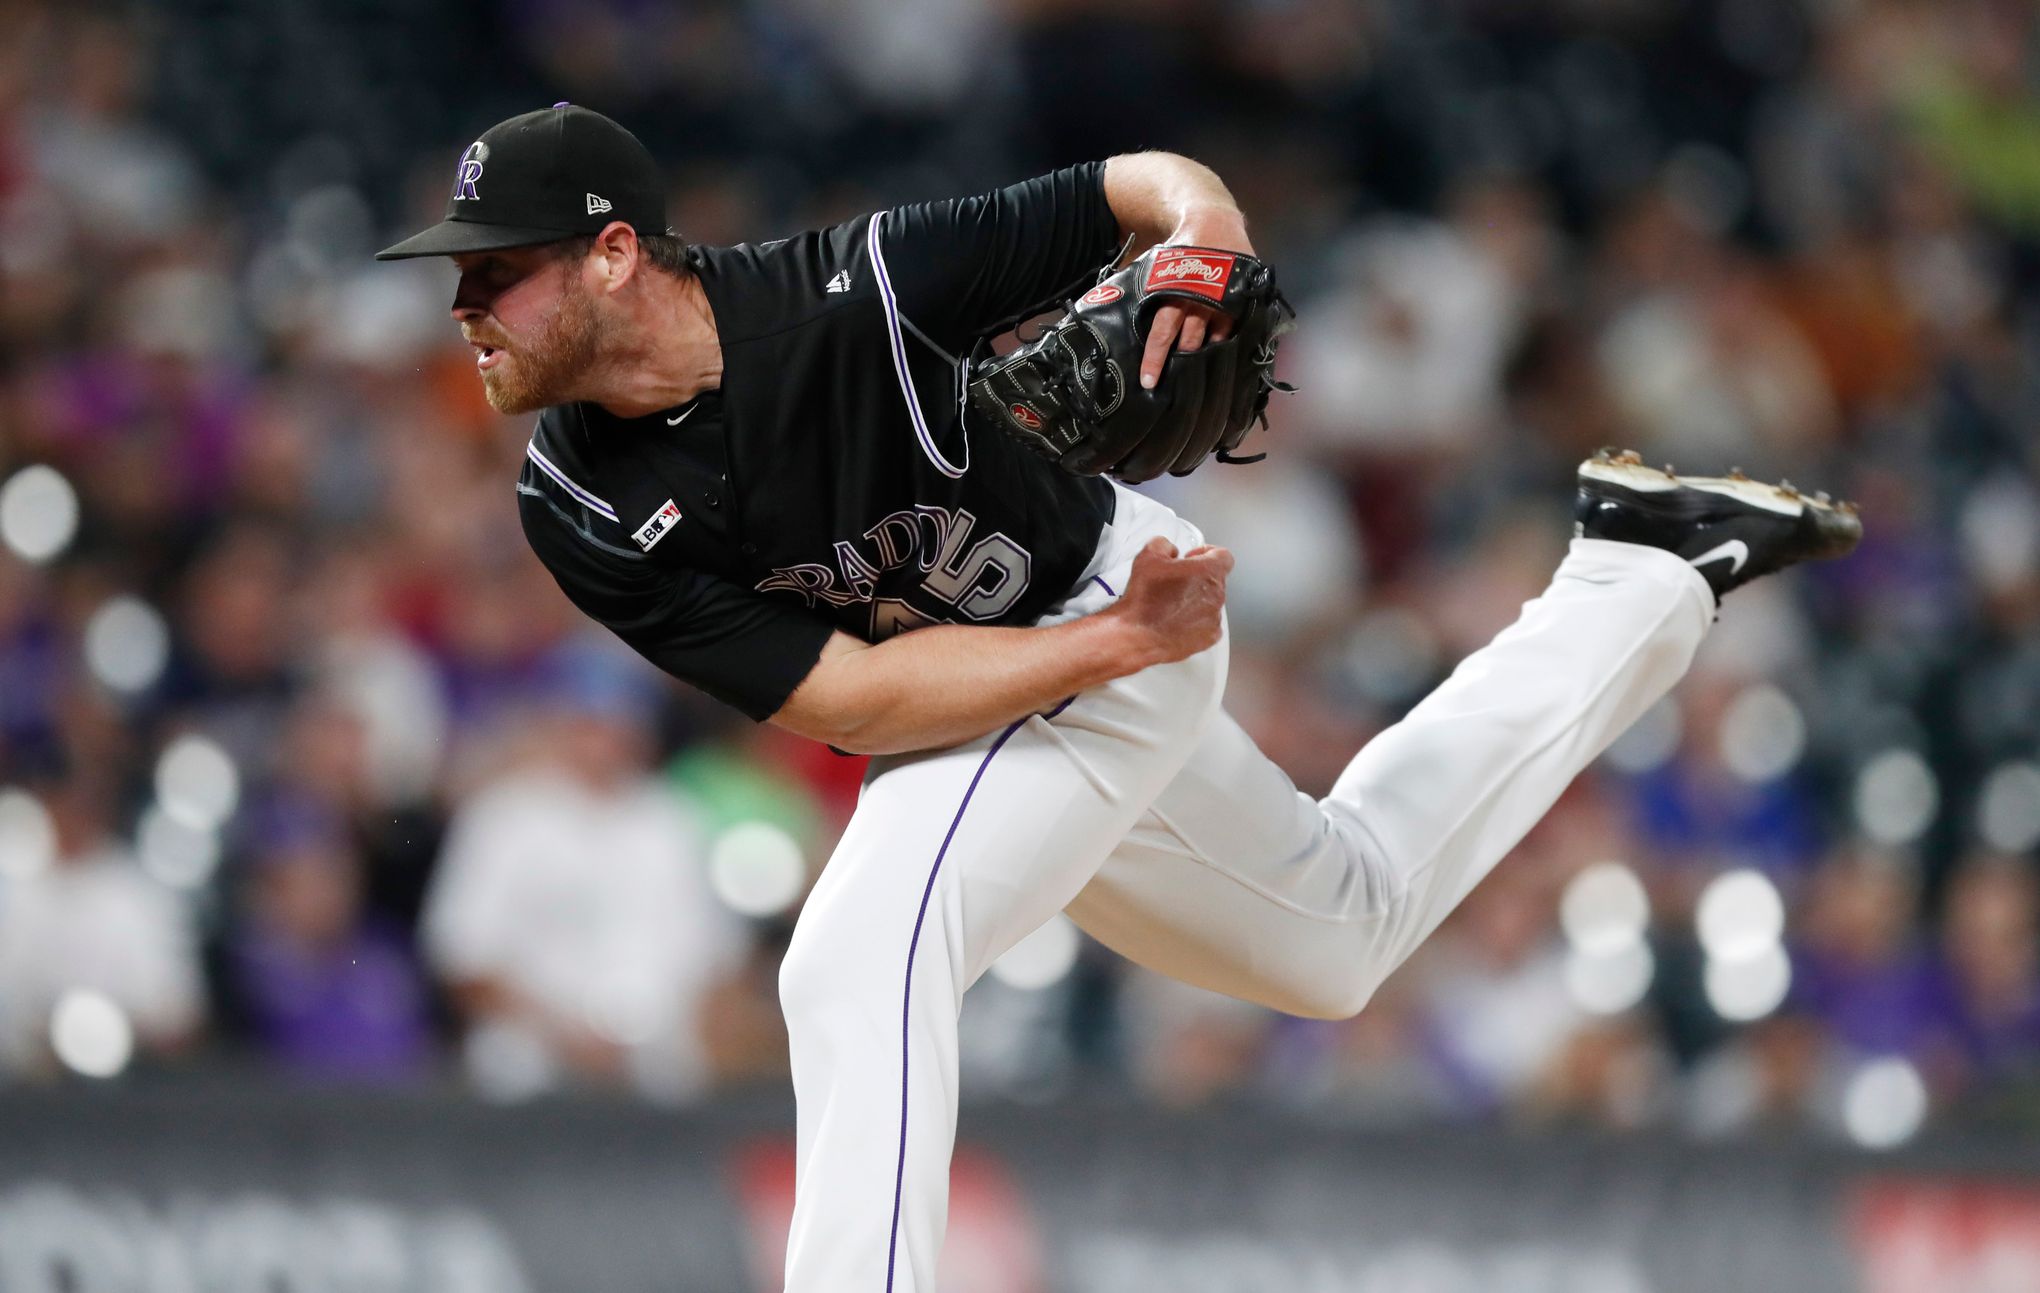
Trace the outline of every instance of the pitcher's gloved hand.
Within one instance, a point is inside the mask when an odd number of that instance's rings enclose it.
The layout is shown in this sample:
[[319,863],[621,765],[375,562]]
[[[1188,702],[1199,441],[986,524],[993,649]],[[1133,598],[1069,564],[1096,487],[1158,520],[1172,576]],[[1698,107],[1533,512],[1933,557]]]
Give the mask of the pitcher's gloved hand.
[[[1255,461],[1231,456],[1254,422],[1263,419],[1271,391],[1290,389],[1272,376],[1278,339],[1293,326],[1294,312],[1276,286],[1273,267],[1243,252],[1179,245],[1152,248],[1072,302],[1065,317],[1010,354],[981,362],[972,371],[968,387],[973,417],[996,424],[1069,471],[1086,475],[1106,473],[1135,484],[1164,473],[1188,474],[1214,453],[1224,462]],[[1154,389],[1143,389],[1138,376],[1154,313],[1171,302],[1220,316],[1201,348],[1171,352]]]

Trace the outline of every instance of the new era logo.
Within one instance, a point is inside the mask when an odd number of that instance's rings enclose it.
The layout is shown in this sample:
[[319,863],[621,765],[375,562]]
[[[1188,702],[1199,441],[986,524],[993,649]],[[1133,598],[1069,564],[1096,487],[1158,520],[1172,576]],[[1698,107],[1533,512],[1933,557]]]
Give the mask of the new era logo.
[[592,193],[586,193],[586,214],[606,213],[612,210],[612,203],[606,199]]
[[847,270],[843,270],[831,277],[826,284],[825,291],[829,293],[845,293],[849,291],[851,286],[851,279]]

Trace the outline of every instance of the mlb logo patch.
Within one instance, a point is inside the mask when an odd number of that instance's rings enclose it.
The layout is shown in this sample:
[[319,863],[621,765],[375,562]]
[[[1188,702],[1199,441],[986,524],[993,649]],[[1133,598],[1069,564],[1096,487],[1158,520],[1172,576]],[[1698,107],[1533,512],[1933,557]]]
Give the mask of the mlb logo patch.
[[681,518],[681,512],[674,500],[668,499],[634,534],[634,539],[642,549],[648,552]]

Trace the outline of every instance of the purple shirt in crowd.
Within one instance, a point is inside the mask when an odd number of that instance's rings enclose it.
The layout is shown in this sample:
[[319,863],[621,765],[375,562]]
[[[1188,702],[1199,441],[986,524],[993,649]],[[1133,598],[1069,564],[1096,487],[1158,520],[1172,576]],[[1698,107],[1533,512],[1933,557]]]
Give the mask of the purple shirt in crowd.
[[304,1076],[366,1082],[399,1081],[420,1076],[430,1057],[431,1037],[427,992],[415,959],[404,941],[388,929],[370,923],[334,949],[312,949],[260,929],[246,932],[232,953],[237,986],[259,1044],[270,1057]]

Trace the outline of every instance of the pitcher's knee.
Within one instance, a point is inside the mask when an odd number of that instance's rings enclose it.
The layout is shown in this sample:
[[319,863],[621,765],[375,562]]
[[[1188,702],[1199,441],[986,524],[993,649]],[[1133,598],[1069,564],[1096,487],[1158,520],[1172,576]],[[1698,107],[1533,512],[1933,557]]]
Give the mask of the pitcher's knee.
[[[903,995],[907,990],[905,945],[891,943],[867,926],[804,921],[797,926],[781,964],[778,979],[780,1005],[791,1044],[809,1055],[864,1053],[875,1044],[898,1048]],[[947,996],[949,978],[939,933],[928,933],[921,939],[912,982],[912,1008],[917,1012],[943,1004],[954,1014],[955,1002]]]
[[828,930],[803,923],[797,926],[782,961],[778,978],[780,1005],[790,1032],[803,1031],[854,1010],[854,996],[860,985],[856,962],[850,958],[855,950],[841,946],[842,940],[830,938]]

